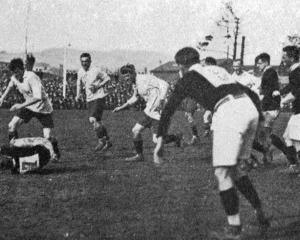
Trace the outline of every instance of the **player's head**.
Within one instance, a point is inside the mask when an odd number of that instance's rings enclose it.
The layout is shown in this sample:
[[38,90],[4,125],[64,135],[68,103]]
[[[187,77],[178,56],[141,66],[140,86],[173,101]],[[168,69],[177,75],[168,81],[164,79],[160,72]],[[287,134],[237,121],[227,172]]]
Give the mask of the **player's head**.
[[191,66],[195,64],[200,63],[200,56],[197,50],[191,47],[187,47],[180,49],[175,55],[175,62],[179,65],[180,69],[184,74],[190,67]]
[[22,81],[24,73],[24,64],[22,59],[20,58],[15,58],[17,59],[12,59],[8,66],[10,71],[11,71],[16,78],[20,81]]
[[91,63],[91,55],[88,53],[82,53],[80,56],[81,65],[82,67],[85,71],[89,70]]
[[232,71],[239,75],[240,73],[241,75],[242,71],[241,60],[239,59],[237,59],[233,61],[232,66]]
[[204,62],[206,67],[207,66],[213,65],[213,66],[217,65],[217,62],[215,58],[211,57],[206,57]]
[[255,60],[257,68],[258,68],[258,70],[262,72],[269,64],[270,66],[270,55],[266,53],[262,53],[258,55]]
[[130,82],[135,83],[136,76],[136,72],[135,67],[133,64],[127,64],[123,66],[120,69],[120,73],[122,77],[125,81],[132,81]]
[[28,71],[32,71],[33,69],[33,67],[35,63],[35,56],[34,58],[33,54],[29,53],[30,54],[27,54],[25,63],[26,67],[27,72]]
[[299,61],[299,49],[295,46],[287,46],[283,48],[282,63],[286,66],[290,66],[295,63]]

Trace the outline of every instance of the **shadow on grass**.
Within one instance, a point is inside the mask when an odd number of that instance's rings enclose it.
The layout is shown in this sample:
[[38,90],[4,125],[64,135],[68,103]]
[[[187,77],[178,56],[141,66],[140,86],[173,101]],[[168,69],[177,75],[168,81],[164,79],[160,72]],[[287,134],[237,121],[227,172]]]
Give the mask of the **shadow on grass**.
[[78,172],[85,173],[95,170],[95,168],[96,167],[83,165],[84,166],[72,167],[61,167],[40,169],[26,174],[27,175],[58,175],[68,173],[74,173]]

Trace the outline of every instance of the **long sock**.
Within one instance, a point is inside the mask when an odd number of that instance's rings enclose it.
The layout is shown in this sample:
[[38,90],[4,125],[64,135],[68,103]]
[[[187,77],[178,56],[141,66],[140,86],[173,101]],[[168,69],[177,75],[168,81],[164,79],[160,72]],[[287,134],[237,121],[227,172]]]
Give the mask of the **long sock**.
[[194,124],[192,127],[191,125],[191,128],[193,136],[194,136],[198,137],[198,133],[197,128]]
[[137,154],[143,154],[143,140],[135,140],[133,141],[135,149]]
[[164,143],[167,144],[173,142],[174,142],[179,138],[177,136],[172,134],[173,135],[166,135],[164,138]]
[[255,189],[250,180],[248,176],[244,176],[235,181],[235,185],[237,188],[249,202],[255,210],[256,209],[261,209],[261,202]]
[[286,155],[287,155],[287,147],[285,143],[276,135],[275,134],[271,134],[270,136],[271,142],[274,146],[280,150]]
[[237,192],[235,188],[233,187],[229,189],[224,191],[220,191],[220,194],[221,202],[224,208],[226,215],[230,216],[235,215],[239,213],[239,201]]
[[293,165],[297,164],[297,154],[296,149],[292,146],[288,147],[287,148],[287,155],[286,155],[288,160],[291,165]]
[[9,137],[9,141],[14,138],[18,138],[18,133],[16,130],[12,132],[9,132],[8,139]]
[[256,140],[254,140],[253,143],[252,147],[254,147],[252,148],[262,153],[265,153],[266,152],[264,146]]

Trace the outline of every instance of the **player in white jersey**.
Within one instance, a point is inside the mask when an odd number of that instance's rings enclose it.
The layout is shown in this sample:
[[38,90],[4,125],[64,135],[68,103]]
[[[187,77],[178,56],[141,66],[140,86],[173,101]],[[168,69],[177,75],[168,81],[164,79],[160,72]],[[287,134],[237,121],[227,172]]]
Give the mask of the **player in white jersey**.
[[[134,156],[126,159],[126,161],[144,161],[143,152],[143,142],[141,134],[145,128],[152,128],[153,132],[153,142],[156,143],[157,126],[160,119],[160,113],[166,101],[167,95],[169,88],[169,84],[163,80],[158,78],[153,75],[145,74],[141,75],[136,73],[134,65],[129,64],[122,67],[120,71],[122,75],[126,81],[130,81],[133,85],[134,92],[132,97],[124,104],[114,109],[113,112],[117,112],[126,108],[132,105],[138,101],[138,96],[142,97],[146,102],[146,107],[144,110],[144,115],[142,120],[137,123],[132,129],[133,135],[133,140],[135,148],[137,154]],[[179,147],[182,136],[180,135],[167,135],[165,139],[165,143],[175,142]]]
[[34,117],[39,120],[43,127],[43,134],[45,138],[50,138],[51,134],[51,129],[54,127],[52,115],[53,108],[45,90],[40,79],[34,72],[30,71],[25,71],[24,66],[22,59],[18,58],[19,59],[14,59],[10,62],[9,67],[10,70],[13,74],[7,88],[2,96],[0,100],[0,107],[3,103],[3,102],[10,91],[15,87],[17,88],[20,93],[24,96],[25,102],[21,103],[17,103],[13,105],[10,109],[10,111],[17,112],[16,114],[10,122],[8,126],[9,134],[9,139],[16,138],[18,137],[17,129],[24,123],[28,122]]
[[236,81],[243,85],[248,87],[258,95],[260,94],[260,92],[261,78],[257,77],[256,77],[248,72],[243,70],[241,64],[241,60],[238,59],[234,61],[233,64],[232,68],[233,68],[232,78]]
[[80,57],[81,64],[82,68],[78,71],[77,86],[77,91],[76,100],[78,101],[80,97],[81,83],[83,83],[85,87],[86,98],[88,110],[89,117],[89,121],[92,125],[98,139],[98,143],[95,150],[100,151],[104,151],[108,149],[112,146],[111,142],[109,141],[109,137],[106,128],[102,122],[102,118],[103,112],[105,108],[105,98],[108,94],[104,88],[106,84],[110,81],[110,77],[106,73],[95,67],[91,65],[91,57],[89,53],[82,53]]

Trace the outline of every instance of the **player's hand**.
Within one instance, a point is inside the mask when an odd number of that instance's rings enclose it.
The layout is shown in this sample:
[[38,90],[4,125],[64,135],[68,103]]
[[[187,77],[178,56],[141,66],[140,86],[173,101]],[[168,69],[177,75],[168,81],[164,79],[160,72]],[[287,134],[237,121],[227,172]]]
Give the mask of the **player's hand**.
[[0,107],[1,107],[4,101],[4,99],[0,98]]
[[76,96],[75,99],[76,103],[77,102],[80,100],[80,96]]
[[155,149],[154,148],[153,159],[155,164],[160,164],[162,163],[163,151],[163,140],[162,136],[161,136],[157,138],[157,143]]
[[22,104],[17,104],[19,103],[15,104],[10,108],[10,110],[11,112],[16,111],[22,108]]

